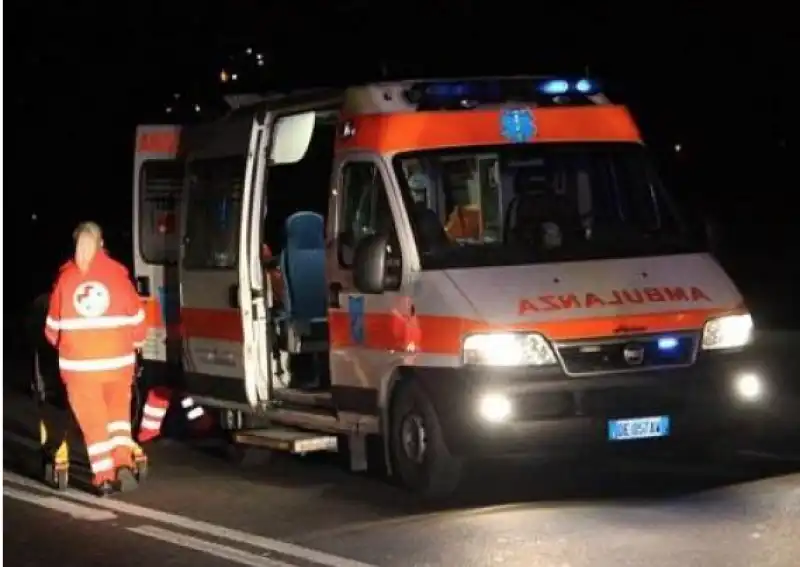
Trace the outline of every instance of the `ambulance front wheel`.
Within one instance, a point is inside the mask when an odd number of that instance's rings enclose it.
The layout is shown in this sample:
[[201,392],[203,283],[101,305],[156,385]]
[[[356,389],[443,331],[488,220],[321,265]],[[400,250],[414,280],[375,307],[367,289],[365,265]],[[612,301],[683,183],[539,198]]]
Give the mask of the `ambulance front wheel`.
[[462,460],[452,455],[446,445],[439,420],[433,405],[424,391],[412,381],[401,385],[393,397],[391,412],[389,439],[389,448],[393,471],[403,485],[425,499],[431,500],[444,498],[455,492],[460,481],[463,465]]

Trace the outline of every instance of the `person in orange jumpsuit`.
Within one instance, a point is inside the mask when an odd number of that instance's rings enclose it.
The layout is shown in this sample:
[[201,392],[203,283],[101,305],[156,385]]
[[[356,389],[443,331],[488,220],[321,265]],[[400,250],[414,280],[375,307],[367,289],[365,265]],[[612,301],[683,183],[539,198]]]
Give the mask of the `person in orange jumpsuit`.
[[100,495],[106,495],[118,490],[129,490],[137,485],[135,454],[137,447],[131,436],[131,402],[136,352],[145,339],[145,317],[136,291],[124,266],[109,257],[103,248],[102,233],[98,224],[89,222],[80,224],[74,233],[75,245],[74,258],[62,266],[50,298],[49,309],[45,324],[45,336],[58,352],[60,373],[65,386],[69,403],[85,440],[92,474],[92,483]]

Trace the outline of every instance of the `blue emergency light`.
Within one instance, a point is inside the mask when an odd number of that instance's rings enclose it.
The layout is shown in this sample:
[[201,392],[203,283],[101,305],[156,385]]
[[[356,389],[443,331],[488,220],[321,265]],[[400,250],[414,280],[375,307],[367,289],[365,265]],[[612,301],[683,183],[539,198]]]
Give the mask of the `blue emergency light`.
[[551,95],[560,95],[568,93],[570,89],[570,85],[568,81],[559,79],[557,80],[551,80],[544,83],[540,86],[541,92]]
[[468,84],[464,83],[435,83],[427,86],[425,93],[430,96],[446,98],[467,97],[475,89],[470,89]]
[[657,343],[659,351],[672,351],[679,346],[679,342],[676,337],[660,337]]
[[405,96],[410,102],[425,107],[436,107],[447,106],[451,103],[456,106],[470,106],[466,103],[479,104],[502,104],[509,101],[537,103],[541,105],[562,104],[592,104],[586,97],[599,91],[598,86],[595,82],[585,78],[576,80],[557,78],[514,77],[510,78],[496,78],[432,81],[420,81],[407,90]]

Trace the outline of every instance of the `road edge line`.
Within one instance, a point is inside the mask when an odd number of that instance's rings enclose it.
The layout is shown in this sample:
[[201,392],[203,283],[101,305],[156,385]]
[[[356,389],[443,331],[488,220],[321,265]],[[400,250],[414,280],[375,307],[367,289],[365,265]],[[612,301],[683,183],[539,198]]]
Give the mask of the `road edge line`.
[[3,486],[3,496],[50,510],[66,514],[77,520],[81,520],[95,522],[114,520],[118,518],[116,514],[109,510],[93,507],[85,506],[54,496],[45,496],[7,486]]
[[239,549],[156,526],[148,525],[125,528],[127,531],[162,542],[172,544],[180,547],[251,567],[296,567],[298,566],[274,559],[261,556]]
[[43,486],[18,474],[4,469],[3,474],[4,482],[11,482],[46,492],[53,495],[69,498],[76,501],[93,505],[119,513],[147,519],[153,522],[164,524],[194,532],[255,547],[331,567],[378,567],[374,565],[320,551],[295,544],[226,527],[200,520],[196,520],[180,515],[153,509],[113,499],[102,499],[70,489],[63,491],[57,491],[49,487]]

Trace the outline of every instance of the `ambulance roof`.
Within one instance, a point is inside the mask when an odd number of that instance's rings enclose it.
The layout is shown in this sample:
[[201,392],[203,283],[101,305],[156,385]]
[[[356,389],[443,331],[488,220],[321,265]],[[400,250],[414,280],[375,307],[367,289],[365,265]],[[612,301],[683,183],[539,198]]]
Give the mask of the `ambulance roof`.
[[507,77],[479,77],[436,79],[411,79],[356,85],[344,88],[324,88],[274,92],[262,95],[243,94],[226,96],[226,100],[234,113],[249,112],[255,106],[283,103],[300,103],[319,97],[331,98],[339,96],[343,98],[343,111],[348,114],[382,114],[428,110],[461,110],[518,103],[523,103],[529,107],[576,106],[610,103],[594,80],[583,78],[566,78],[531,76],[511,76]]

